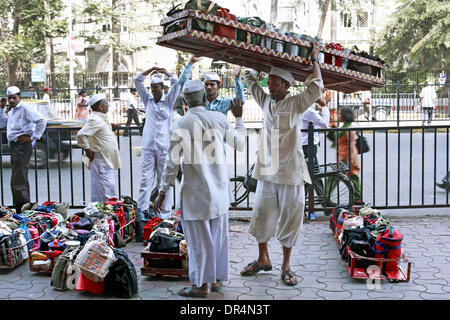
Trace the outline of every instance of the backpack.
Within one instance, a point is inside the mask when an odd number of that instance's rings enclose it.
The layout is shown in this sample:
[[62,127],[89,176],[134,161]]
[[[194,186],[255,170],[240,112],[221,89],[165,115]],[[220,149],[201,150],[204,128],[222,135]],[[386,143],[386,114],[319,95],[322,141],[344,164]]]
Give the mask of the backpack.
[[127,255],[123,250],[119,249],[114,249],[114,253],[117,259],[111,266],[107,275],[104,280],[105,289],[104,289],[106,293],[109,293],[117,297],[128,298],[135,296],[138,292],[138,285],[137,274],[133,263],[129,259]]
[[56,290],[63,291],[75,288],[76,280],[79,276],[80,272],[78,268],[74,268],[73,263],[81,247],[73,248],[70,247],[65,249],[61,255],[57,259],[52,272],[50,285],[53,286]]
[[333,234],[340,234],[340,232],[343,226],[344,218],[344,214],[352,214],[353,212],[352,208],[348,206],[338,206],[334,208],[333,208],[331,213],[330,224],[329,223],[331,231],[332,229]]

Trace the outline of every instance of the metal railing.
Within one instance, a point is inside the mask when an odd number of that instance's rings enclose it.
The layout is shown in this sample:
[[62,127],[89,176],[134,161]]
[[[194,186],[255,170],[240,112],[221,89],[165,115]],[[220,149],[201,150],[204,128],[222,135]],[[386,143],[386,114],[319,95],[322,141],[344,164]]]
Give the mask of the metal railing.
[[[449,172],[450,157],[449,126],[434,125],[425,127],[421,126],[358,128],[354,127],[342,129],[319,129],[320,145],[317,155],[319,164],[334,162],[338,161],[337,152],[338,147],[331,149],[331,142],[326,138],[327,132],[341,130],[345,132],[357,131],[368,139],[370,152],[359,155],[361,189],[362,199],[365,203],[379,209],[418,208],[433,208],[450,207],[448,192],[437,187],[436,183]],[[69,203],[71,208],[83,208],[90,200],[90,173],[81,161],[82,151],[74,142],[75,128],[47,128],[44,136],[46,143],[40,142],[34,151],[29,170],[29,178],[32,202],[55,201]],[[142,138],[137,127],[118,127],[116,132],[121,154],[122,167],[116,173],[118,195],[127,195],[136,200],[139,192],[141,159],[139,153]],[[258,130],[249,129],[246,139],[246,148],[240,153],[227,146],[227,165],[230,177],[245,176],[252,164],[257,160]],[[0,154],[0,199],[2,205],[12,206],[12,199],[10,187],[11,167],[7,145],[4,135],[6,129],[0,129],[3,139]],[[238,206],[235,210],[251,210],[254,200],[254,193],[250,193],[249,197]],[[177,203],[179,186],[177,181],[174,190],[174,204]],[[123,137],[123,130],[130,130],[135,133]],[[230,186],[233,191],[236,184],[231,181]],[[238,195],[232,191],[234,199]],[[320,211],[326,208],[314,208]]]

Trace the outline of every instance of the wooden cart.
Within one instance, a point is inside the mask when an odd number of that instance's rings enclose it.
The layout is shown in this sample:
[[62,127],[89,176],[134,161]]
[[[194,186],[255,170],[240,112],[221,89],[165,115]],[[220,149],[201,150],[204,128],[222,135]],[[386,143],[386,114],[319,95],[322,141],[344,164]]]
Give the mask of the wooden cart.
[[150,244],[141,252],[141,256],[144,261],[143,266],[141,269],[141,274],[148,276],[155,276],[159,275],[163,276],[188,277],[187,257],[178,253],[149,252]]
[[[303,57],[289,54],[251,43],[251,37],[247,36],[247,42],[237,40],[193,29],[193,20],[197,19],[234,28],[245,32],[249,35],[254,34],[304,47],[312,47],[312,42],[295,38],[219,17],[207,14],[194,10],[186,10],[162,20],[161,25],[165,28],[175,22],[179,21],[180,30],[165,34],[157,39],[158,45],[207,57],[269,73],[271,66],[276,66],[291,72],[296,80],[303,82],[312,73],[312,66],[311,61]],[[321,70],[325,88],[350,93],[357,91],[369,90],[373,87],[384,87],[384,80],[381,73],[385,67],[379,62],[346,52],[320,46],[321,50],[324,54],[351,60],[363,65],[367,66],[366,70],[378,70],[375,72],[365,73],[325,63],[320,63]]]

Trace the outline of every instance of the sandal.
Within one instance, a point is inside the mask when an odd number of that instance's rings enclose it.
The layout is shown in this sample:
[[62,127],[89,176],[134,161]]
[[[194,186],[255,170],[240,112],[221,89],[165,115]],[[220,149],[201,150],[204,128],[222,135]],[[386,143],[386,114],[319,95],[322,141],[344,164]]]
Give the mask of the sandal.
[[286,270],[281,273],[281,279],[285,285],[292,286],[296,285],[298,281],[297,282],[296,275],[290,270]]
[[178,295],[186,297],[190,297],[205,298],[207,297],[209,293],[207,292],[200,291],[197,286],[193,285],[192,286],[186,287],[183,288],[178,291]]
[[[259,265],[257,261],[255,260],[247,265],[241,272],[241,275],[244,276],[249,276],[254,275],[260,271],[268,271],[272,270],[272,265]],[[251,266],[251,270],[250,268]]]
[[211,284],[210,291],[213,292],[219,293],[223,293],[223,286],[222,281],[218,280],[215,284]]

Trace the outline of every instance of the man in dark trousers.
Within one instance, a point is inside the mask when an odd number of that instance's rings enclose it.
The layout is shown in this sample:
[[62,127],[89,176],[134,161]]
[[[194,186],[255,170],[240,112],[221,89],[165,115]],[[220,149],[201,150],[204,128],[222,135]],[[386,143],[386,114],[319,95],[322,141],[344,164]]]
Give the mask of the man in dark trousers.
[[[139,112],[137,108],[137,98],[136,100],[137,93],[137,89],[135,88],[130,88],[130,93],[127,98],[127,120],[126,125],[127,127],[131,126],[133,120],[135,123],[139,128],[139,131],[141,135],[142,133],[142,128],[141,124],[139,120]],[[129,134],[129,130],[125,130],[123,135],[126,136]]]
[[33,148],[37,140],[41,139],[46,127],[46,121],[44,117],[32,107],[22,102],[20,88],[13,86],[7,89],[7,96],[9,104],[11,108],[7,115],[0,114],[0,127],[6,127],[8,143],[11,150],[11,163],[12,167],[11,182],[11,187],[14,205],[17,213],[20,213],[23,205],[30,202],[30,188],[28,178],[28,174],[29,164]]

